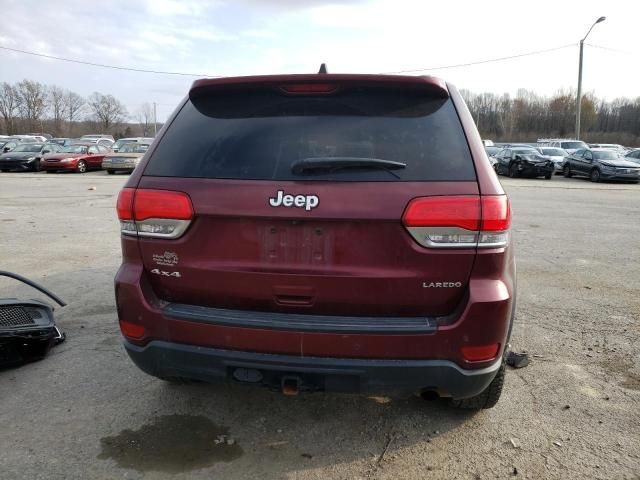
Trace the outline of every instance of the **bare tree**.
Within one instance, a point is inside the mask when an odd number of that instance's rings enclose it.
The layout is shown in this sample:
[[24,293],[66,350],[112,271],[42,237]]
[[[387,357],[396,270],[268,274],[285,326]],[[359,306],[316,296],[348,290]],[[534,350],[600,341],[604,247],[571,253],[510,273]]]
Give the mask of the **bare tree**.
[[84,111],[86,107],[86,100],[82,97],[74,92],[70,91],[65,92],[64,100],[66,116],[68,123],[68,135],[71,136],[74,122],[78,120],[80,116]]
[[62,124],[63,120],[66,116],[66,110],[67,106],[65,100],[65,91],[60,87],[56,86],[52,86],[48,88],[49,101],[49,105],[53,119],[55,134],[57,136],[62,134]]
[[15,122],[20,110],[21,100],[16,88],[7,82],[3,82],[0,86],[0,113],[2,116],[4,121],[5,133],[11,135],[16,133],[16,127]]
[[96,120],[100,122],[102,127],[105,132],[110,130],[114,125],[122,121],[128,114],[126,109],[123,104],[118,101],[113,95],[105,95],[95,92],[88,98],[88,103]]
[[143,103],[139,109],[137,115],[138,122],[142,131],[142,136],[150,136],[152,128],[153,116],[153,111],[151,105],[148,103]]
[[47,97],[46,86],[38,82],[25,79],[17,84],[17,88],[18,94],[21,100],[21,112],[27,123],[27,130],[32,131],[38,124],[46,108]]

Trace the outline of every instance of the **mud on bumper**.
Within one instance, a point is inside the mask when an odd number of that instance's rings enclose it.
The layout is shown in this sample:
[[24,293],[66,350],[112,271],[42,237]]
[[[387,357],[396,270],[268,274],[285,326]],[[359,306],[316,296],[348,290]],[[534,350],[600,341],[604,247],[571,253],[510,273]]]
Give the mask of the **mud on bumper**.
[[239,382],[265,386],[277,390],[281,389],[284,381],[295,379],[301,391],[321,391],[351,393],[377,393],[434,391],[445,397],[466,398],[476,395],[485,389],[494,378],[502,362],[501,358],[491,365],[482,369],[468,370],[461,368],[453,362],[445,360],[392,360],[309,357],[236,351],[179,344],[163,341],[152,341],[142,347],[124,340],[124,345],[129,356],[140,369],[153,376],[166,378],[177,377],[212,382]]

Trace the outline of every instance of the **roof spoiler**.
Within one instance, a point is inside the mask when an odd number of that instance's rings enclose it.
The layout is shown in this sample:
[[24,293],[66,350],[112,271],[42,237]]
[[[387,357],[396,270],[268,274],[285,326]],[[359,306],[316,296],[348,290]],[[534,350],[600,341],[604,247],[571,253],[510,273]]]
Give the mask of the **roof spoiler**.
[[270,89],[276,88],[281,89],[289,84],[335,83],[337,86],[344,87],[354,86],[402,89],[425,92],[436,98],[449,98],[450,94],[446,83],[440,78],[429,76],[411,76],[364,74],[332,74],[326,73],[326,65],[323,63],[318,74],[274,75],[234,77],[229,77],[213,79],[201,79],[194,81],[189,92],[189,97],[194,98],[209,93],[227,91]]

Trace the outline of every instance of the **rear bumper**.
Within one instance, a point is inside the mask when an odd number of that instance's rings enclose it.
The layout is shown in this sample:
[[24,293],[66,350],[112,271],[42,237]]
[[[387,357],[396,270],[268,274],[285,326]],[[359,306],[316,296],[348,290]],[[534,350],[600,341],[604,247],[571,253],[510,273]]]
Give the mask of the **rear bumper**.
[[386,360],[308,357],[247,352],[193,346],[161,341],[152,341],[144,346],[137,346],[125,340],[124,345],[128,354],[137,366],[146,373],[159,377],[180,377],[212,382],[232,382],[256,384],[279,390],[284,379],[298,379],[301,391],[324,391],[350,393],[405,392],[436,391],[442,396],[456,398],[466,398],[476,395],[485,389],[494,378],[503,359],[498,359],[492,364],[481,369],[467,370],[448,360]]
[[136,168],[136,164],[132,163],[119,163],[107,162],[103,162],[102,165],[102,169],[105,170],[125,170],[132,171]]

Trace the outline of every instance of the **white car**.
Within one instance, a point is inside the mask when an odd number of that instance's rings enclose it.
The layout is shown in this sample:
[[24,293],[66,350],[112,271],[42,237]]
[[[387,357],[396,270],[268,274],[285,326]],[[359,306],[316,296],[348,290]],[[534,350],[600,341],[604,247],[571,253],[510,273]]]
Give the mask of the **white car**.
[[613,150],[621,156],[627,155],[628,151],[626,148],[621,145],[617,144],[591,144],[589,145],[593,148],[597,148],[609,150]]
[[554,173],[562,173],[565,159],[569,154],[566,150],[558,147],[538,147],[542,154],[552,160],[554,164]]
[[579,140],[565,139],[538,139],[538,147],[555,147],[560,148],[564,150],[570,154],[580,149],[587,149],[590,147],[584,142]]
[[45,143],[47,140],[47,138],[43,136],[37,135],[12,135],[12,138],[16,139],[19,141],[28,141],[32,142]]

